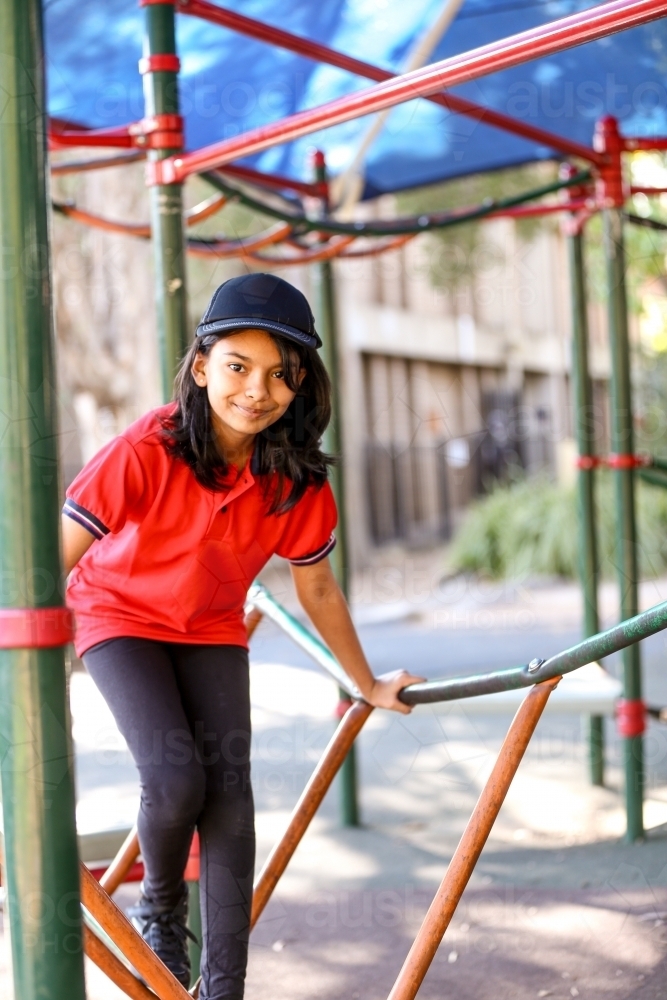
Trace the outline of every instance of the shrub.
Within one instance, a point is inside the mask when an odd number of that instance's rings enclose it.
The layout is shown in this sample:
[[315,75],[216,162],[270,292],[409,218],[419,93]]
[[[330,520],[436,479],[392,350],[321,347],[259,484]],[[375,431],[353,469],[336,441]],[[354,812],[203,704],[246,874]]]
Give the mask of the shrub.
[[[554,575],[570,578],[578,577],[579,538],[577,490],[560,487],[542,476],[496,487],[493,492],[472,505],[455,537],[451,553],[452,568],[459,571],[473,571],[497,578]],[[640,574],[646,577],[656,576],[667,568],[667,490],[639,482],[637,488],[637,531],[639,543]],[[614,486],[611,473],[603,472],[597,475],[596,505],[598,528],[597,538],[601,574],[606,577],[614,577],[616,539]]]

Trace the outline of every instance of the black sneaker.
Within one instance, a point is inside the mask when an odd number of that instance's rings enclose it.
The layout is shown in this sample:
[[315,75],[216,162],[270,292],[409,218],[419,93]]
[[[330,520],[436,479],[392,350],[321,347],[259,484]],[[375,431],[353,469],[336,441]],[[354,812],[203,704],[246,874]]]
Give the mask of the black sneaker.
[[142,894],[138,904],[128,909],[127,914],[132,923],[150,947],[185,989],[190,987],[191,970],[187,942],[188,938],[197,943],[197,939],[186,926],[188,911],[188,894],[187,887],[176,907],[169,908],[161,907]]

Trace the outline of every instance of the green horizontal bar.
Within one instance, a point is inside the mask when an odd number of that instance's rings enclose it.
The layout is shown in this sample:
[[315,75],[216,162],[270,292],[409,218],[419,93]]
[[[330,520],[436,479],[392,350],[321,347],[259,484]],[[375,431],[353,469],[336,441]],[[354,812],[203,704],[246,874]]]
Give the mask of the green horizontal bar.
[[[641,479],[649,484],[664,488],[667,488],[667,474],[656,471],[654,472],[649,469],[639,469],[638,474]],[[656,469],[661,468],[658,465]]]
[[667,601],[656,606],[607,630],[594,635],[546,660],[532,672],[527,665],[470,677],[445,678],[408,686],[400,694],[400,700],[412,705],[448,701],[528,687],[551,678],[565,674],[634,644],[647,637],[667,628]]
[[[413,705],[455,700],[522,688],[574,671],[580,667],[603,658],[667,628],[667,601],[650,609],[607,630],[596,634],[546,660],[535,671],[524,665],[490,673],[463,677],[443,678],[412,685],[401,690],[400,698],[404,703]],[[336,680],[338,684],[354,697],[359,698],[359,692],[325,645],[277,602],[263,585],[255,582],[248,595],[248,601],[274,622]]]
[[255,582],[248,593],[248,603],[259,610],[278,625],[292,640],[318,663],[346,692],[354,697],[359,698],[360,694],[353,682],[342,669],[326,645],[315,636],[273,598],[269,591],[262,584]]
[[[235,201],[261,214],[294,224],[294,234],[316,231],[355,236],[385,236],[410,234],[445,228],[481,219],[495,212],[520,205],[566,188],[583,184],[591,179],[591,171],[582,171],[571,178],[557,181],[525,193],[507,198],[495,200],[491,199],[466,213],[451,212],[438,215],[424,215],[408,217],[402,220],[391,220],[385,223],[378,222],[364,223],[343,223],[328,219],[311,219],[306,216],[279,209],[252,197],[225,181],[218,173],[206,172],[199,175],[217,190],[227,195]],[[189,242],[204,245],[211,241],[201,237],[195,240],[191,238]]]
[[652,456],[652,468],[662,471],[667,472],[667,459],[661,458],[656,456]]

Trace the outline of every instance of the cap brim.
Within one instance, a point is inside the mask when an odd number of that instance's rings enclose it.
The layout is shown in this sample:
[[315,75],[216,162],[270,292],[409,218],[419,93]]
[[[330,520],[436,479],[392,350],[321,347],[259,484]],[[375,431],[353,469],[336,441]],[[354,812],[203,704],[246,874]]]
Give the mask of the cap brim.
[[200,324],[197,328],[196,335],[201,336],[236,330],[253,329],[259,329],[280,335],[297,343],[310,348],[318,348],[322,346],[322,341],[316,333],[312,335],[291,326],[264,319],[254,318],[241,318],[235,317]]

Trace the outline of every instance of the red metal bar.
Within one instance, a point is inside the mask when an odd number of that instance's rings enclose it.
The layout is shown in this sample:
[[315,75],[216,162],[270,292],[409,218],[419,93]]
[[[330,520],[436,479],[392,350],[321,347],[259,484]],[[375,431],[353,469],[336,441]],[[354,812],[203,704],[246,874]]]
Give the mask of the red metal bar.
[[322,198],[325,185],[297,181],[277,175],[263,173],[248,167],[236,165],[225,165],[224,173],[230,176],[271,189],[280,190],[290,190],[313,197]]
[[667,149],[667,137],[645,138],[624,137],[624,147],[627,151],[644,150],[650,151],[654,150],[658,151]]
[[127,131],[127,125],[119,128],[94,130],[86,129],[67,130],[59,131],[51,129],[49,133],[49,149],[55,149],[71,146],[116,147],[121,148],[132,147],[137,144]]
[[217,143],[186,155],[181,154],[150,164],[147,176],[148,184],[179,183],[191,174],[219,167],[226,163],[296,139],[327,127],[380,111],[419,97],[426,97],[446,87],[456,85],[625,30],[667,15],[667,0],[613,0],[606,3],[399,76],[385,82],[252,130],[240,136]]
[[[346,55],[319,43],[311,41],[237,13],[217,6],[204,0],[176,0],[176,9],[183,13],[203,19],[256,39],[328,65],[332,65],[361,77],[379,82],[383,82],[394,78],[394,74],[361,60]],[[566,155],[573,155],[593,163],[599,163],[601,156],[591,148],[513,118],[460,97],[447,93],[429,95],[427,99],[450,110],[552,148]]]
[[58,119],[51,119],[49,123],[49,145],[51,149],[74,146],[114,147],[173,148],[180,148],[183,143],[183,123],[181,115],[171,114],[157,114],[139,121],[116,127],[105,129],[90,129],[81,125],[68,123]]
[[536,217],[561,212],[569,212],[580,209],[590,207],[592,202],[590,198],[581,198],[558,204],[536,205],[519,205],[512,208],[502,209],[497,212],[490,213],[486,218],[490,219],[508,217],[512,218],[531,217]]
[[636,194],[641,193],[650,196],[655,196],[667,193],[667,187],[659,187],[636,185],[632,185],[630,188],[630,194]]

